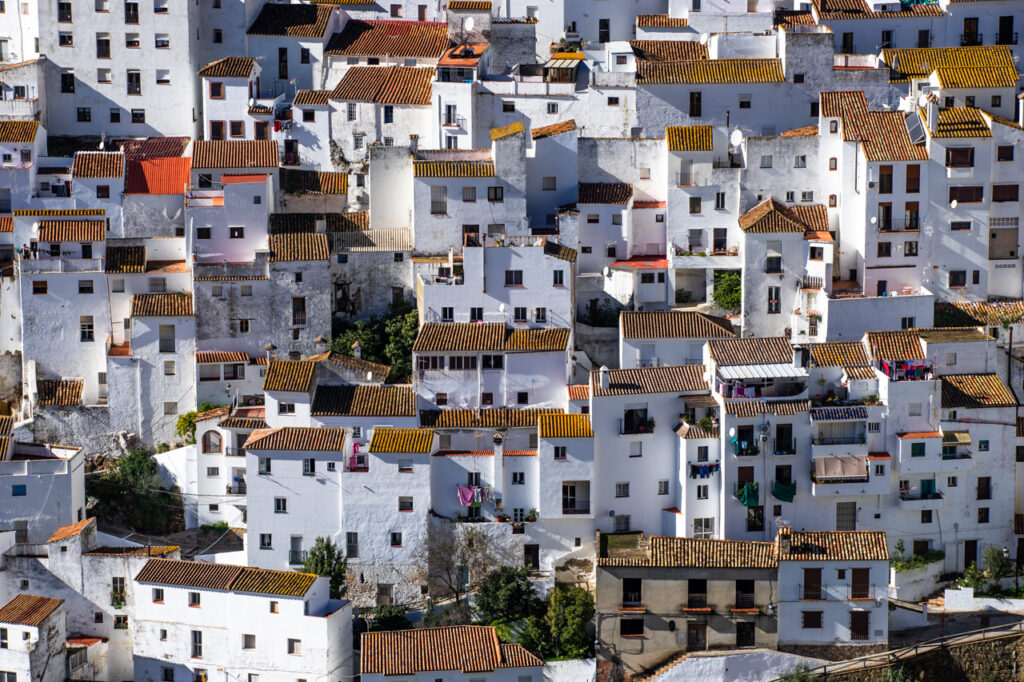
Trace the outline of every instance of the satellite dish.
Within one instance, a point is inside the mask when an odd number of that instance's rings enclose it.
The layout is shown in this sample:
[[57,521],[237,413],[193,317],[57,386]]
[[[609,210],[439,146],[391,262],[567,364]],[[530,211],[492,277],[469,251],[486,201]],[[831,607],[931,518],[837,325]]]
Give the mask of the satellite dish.
[[706,45],[709,39],[709,35],[706,33],[702,33],[699,39],[699,43],[702,45]]
[[870,223],[873,225],[877,223],[877,216],[872,216],[870,219]]
[[464,31],[472,31],[475,25],[475,21],[474,17],[467,17],[464,22]]
[[499,305],[499,312],[503,313],[506,309],[506,307],[504,303],[503,303]]
[[734,147],[739,147],[743,140],[743,132],[738,128],[732,131],[729,138],[730,144]]
[[958,200],[954,199],[953,199],[950,204],[950,208],[952,209],[956,209],[958,205]]

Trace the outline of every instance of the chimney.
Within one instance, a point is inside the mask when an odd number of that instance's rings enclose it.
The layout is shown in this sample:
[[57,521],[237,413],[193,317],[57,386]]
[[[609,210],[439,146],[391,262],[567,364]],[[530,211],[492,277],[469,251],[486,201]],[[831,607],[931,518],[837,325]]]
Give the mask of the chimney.
[[1017,123],[1024,126],[1024,93],[1023,93],[1017,97],[1018,103]]
[[501,508],[503,482],[503,438],[501,434],[495,433],[493,437],[493,451],[494,455],[493,474],[493,497],[496,510]]
[[315,223],[315,232],[319,234],[326,233],[326,216],[317,216]]
[[356,340],[351,347],[353,351],[353,356],[358,359],[361,359],[361,344]]
[[415,154],[418,150],[418,134],[413,134],[409,136],[409,143],[410,153]]
[[600,388],[607,390],[609,387],[609,377],[610,373],[608,368],[605,364],[599,370],[599,380]]
[[931,133],[935,133],[937,129],[938,119],[938,98],[933,94],[928,95],[926,107],[926,113],[928,128]]
[[787,525],[782,525],[779,529],[778,534],[779,558],[788,557],[791,551],[791,540],[790,527]]

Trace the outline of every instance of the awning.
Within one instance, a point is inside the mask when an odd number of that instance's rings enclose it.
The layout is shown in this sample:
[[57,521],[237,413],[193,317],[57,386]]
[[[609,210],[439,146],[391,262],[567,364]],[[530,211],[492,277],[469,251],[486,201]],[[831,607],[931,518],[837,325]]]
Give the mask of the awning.
[[832,479],[853,478],[862,479],[867,476],[867,456],[861,455],[840,455],[814,458],[816,478],[821,479]]
[[552,59],[544,64],[544,68],[551,69],[569,69],[576,68],[582,59]]
[[859,420],[866,420],[868,416],[866,408],[859,406],[842,406],[837,407],[812,408],[810,411],[810,416],[813,421],[836,421]]
[[970,435],[968,431],[944,431],[942,435],[942,440],[943,444],[951,444],[970,445],[971,441]]
[[722,379],[783,378],[792,377],[808,377],[807,369],[787,363],[782,364],[763,364],[719,366],[717,370]]
[[718,405],[717,401],[709,394],[700,394],[698,395],[685,395],[681,396],[687,407],[704,408],[717,407]]

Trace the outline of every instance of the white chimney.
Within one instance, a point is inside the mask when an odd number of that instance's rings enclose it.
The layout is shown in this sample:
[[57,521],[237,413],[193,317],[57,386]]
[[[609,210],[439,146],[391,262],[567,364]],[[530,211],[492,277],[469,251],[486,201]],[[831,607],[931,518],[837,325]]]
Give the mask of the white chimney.
[[937,97],[933,95],[929,95],[927,99],[926,110],[927,123],[930,133],[936,133],[938,122],[938,104]]
[[1024,94],[1022,94],[1017,96],[1018,102],[1018,106],[1017,123],[1024,126]]
[[607,390],[609,387],[609,378],[610,372],[607,366],[602,365],[599,371],[599,380],[600,388]]
[[327,229],[326,224],[326,216],[322,217],[318,217],[315,222],[315,232],[320,234],[325,233]]
[[496,509],[500,509],[502,496],[503,482],[503,437],[496,433],[493,437],[493,451],[494,455],[493,472],[494,479],[493,484],[493,497]]

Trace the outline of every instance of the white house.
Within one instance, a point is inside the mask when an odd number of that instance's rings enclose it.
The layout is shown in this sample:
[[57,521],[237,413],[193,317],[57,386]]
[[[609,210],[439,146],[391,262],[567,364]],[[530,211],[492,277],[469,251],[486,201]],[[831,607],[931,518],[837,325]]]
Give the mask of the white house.
[[731,323],[727,320],[695,312],[667,311],[622,311],[619,316],[619,367],[623,369],[638,367],[669,365],[700,364],[702,357],[704,343],[711,338],[728,338],[734,336]]
[[24,543],[41,543],[62,525],[85,519],[84,459],[78,447],[26,443],[16,442],[11,435],[12,417],[0,417],[0,476],[5,502],[3,506],[2,522],[17,531],[17,541]]
[[23,679],[56,682],[65,679],[65,614],[63,600],[23,592],[0,608],[0,674],[7,680],[17,680],[20,675]]

